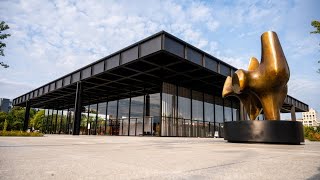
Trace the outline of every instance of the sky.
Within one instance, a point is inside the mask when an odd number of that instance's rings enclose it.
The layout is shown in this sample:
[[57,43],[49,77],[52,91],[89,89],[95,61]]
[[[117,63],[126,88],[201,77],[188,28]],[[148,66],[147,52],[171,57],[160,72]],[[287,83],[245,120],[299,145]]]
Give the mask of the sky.
[[286,1],[270,0],[265,1],[253,0],[224,1],[220,0],[208,1],[186,0],[140,0],[132,1],[112,0],[104,1],[82,0],[0,0],[0,21],[5,21],[11,28],[6,32],[12,35],[4,41],[8,44],[4,51],[5,55],[0,60],[10,65],[8,69],[0,68],[0,97],[10,98],[12,99],[84,66],[162,30],[166,31],[226,62],[238,68],[246,69],[251,56],[260,59],[261,55],[260,37],[263,32],[272,30],[277,33],[290,68],[290,76],[288,94],[294,97],[320,112],[320,74],[316,72],[320,65],[320,34],[309,34],[314,30],[311,24],[312,20],[320,20],[320,0],[290,0]]

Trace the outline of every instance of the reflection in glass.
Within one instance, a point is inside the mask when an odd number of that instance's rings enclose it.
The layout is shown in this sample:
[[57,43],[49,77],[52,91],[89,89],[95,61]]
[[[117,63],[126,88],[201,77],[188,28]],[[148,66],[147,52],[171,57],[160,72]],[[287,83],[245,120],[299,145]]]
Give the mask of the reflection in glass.
[[99,103],[98,106],[98,123],[97,127],[98,127],[97,131],[99,135],[103,135],[107,132],[105,131],[106,115],[106,109],[107,103],[105,102],[101,103]]
[[120,124],[119,135],[128,135],[128,131],[129,115],[129,107],[130,99],[128,98],[126,99],[121,99],[119,100],[118,113],[118,120]]
[[[136,97],[132,97],[131,102],[131,111],[130,120],[130,124],[129,129],[130,127],[129,135],[131,136],[138,135],[142,134],[142,130],[143,128],[142,124],[143,116],[144,98],[144,96],[140,96]],[[137,121],[137,125],[136,123]]]
[[[150,94],[150,111],[151,125],[150,129],[152,129],[152,130],[151,134],[156,136],[160,136],[160,116],[159,118],[160,112],[160,93],[156,93],[154,94]],[[148,123],[146,120],[145,123]]]
[[178,124],[179,128],[178,133],[179,136],[186,136],[190,137],[191,135],[191,122],[190,124],[191,116],[191,93],[190,89],[189,89],[182,87],[178,87],[178,119]]
[[203,98],[203,94],[200,92],[196,91],[192,91],[192,117],[193,135],[194,137],[198,137],[202,136],[203,128],[203,101],[202,103]]
[[88,126],[90,134],[91,135],[96,135],[96,130],[97,126],[96,119],[97,108],[97,104],[91,104],[89,107],[89,118],[88,116],[89,128]]
[[174,122],[175,118],[176,106],[176,95],[175,97],[176,91],[176,86],[171,84],[165,83],[163,84],[162,107],[162,117],[163,115],[162,122],[162,136],[176,136],[176,123]]
[[107,128],[107,132],[108,131],[110,135],[119,135],[119,123],[117,119],[116,120],[117,116],[117,100],[113,101],[108,102],[108,109],[107,113],[108,111],[107,117],[109,125]]

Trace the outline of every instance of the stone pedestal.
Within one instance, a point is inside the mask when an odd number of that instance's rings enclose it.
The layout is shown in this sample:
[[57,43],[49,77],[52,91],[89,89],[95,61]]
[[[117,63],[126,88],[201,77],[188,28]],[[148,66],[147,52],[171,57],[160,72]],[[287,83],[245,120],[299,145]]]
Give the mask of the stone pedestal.
[[242,121],[224,122],[224,139],[230,142],[234,142],[257,143],[268,143],[289,144],[299,144],[304,142],[304,135],[303,126],[301,122],[293,121],[276,121],[266,120],[260,121],[257,120],[253,121]]

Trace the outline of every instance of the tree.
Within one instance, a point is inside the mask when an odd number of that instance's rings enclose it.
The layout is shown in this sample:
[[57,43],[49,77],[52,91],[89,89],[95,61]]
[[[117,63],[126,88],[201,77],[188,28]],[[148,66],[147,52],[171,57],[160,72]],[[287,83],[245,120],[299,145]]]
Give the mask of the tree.
[[[311,22],[311,24],[315,29],[316,27],[316,30],[309,33],[314,34],[320,34],[320,22],[315,20]],[[318,69],[318,73],[320,73],[320,69]],[[317,62],[320,63],[320,60]]]
[[[7,24],[6,25],[4,21],[1,21],[0,24],[0,55],[3,56],[4,56],[4,49],[2,48],[6,47],[6,45],[3,41],[2,43],[2,40],[7,38],[8,37],[12,35],[8,34],[4,34],[3,31],[8,30],[10,28]],[[4,63],[5,62],[0,62],[0,65],[5,68],[7,68],[10,66]]]
[[[6,128],[8,131],[13,130],[22,130],[23,128],[24,121],[25,115],[25,108],[23,107],[13,107],[9,112],[7,115],[6,119],[7,123],[7,128]],[[36,112],[34,109],[31,109],[30,112],[30,119],[32,119]]]
[[320,33],[320,22],[315,20],[316,21],[312,21],[311,24],[315,29],[316,27],[316,30],[309,33],[314,34],[316,34]]
[[38,111],[30,121],[30,126],[34,128],[36,130],[41,130],[39,129],[43,127],[42,126],[45,120],[45,110],[42,110]]
[[4,129],[4,125],[8,115],[6,112],[2,112],[1,110],[0,115],[0,131]]

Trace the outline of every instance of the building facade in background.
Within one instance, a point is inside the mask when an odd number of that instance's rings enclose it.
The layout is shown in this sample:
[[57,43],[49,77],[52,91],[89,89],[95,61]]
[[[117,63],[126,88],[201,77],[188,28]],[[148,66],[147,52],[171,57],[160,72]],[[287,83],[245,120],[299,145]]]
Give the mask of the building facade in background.
[[320,125],[320,122],[319,117],[317,111],[315,111],[315,110],[311,108],[308,112],[303,112],[302,114],[302,118],[301,120],[297,120],[297,121],[301,121],[302,122],[304,126],[313,127],[315,127]]
[[10,99],[2,98],[0,98],[0,111],[4,112],[8,112],[11,108],[12,107],[12,103]]

